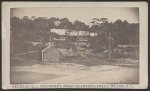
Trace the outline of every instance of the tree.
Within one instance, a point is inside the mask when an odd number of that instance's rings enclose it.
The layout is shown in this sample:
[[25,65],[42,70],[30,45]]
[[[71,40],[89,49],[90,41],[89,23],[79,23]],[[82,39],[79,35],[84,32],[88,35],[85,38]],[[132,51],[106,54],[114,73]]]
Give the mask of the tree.
[[124,45],[125,44],[129,44],[130,33],[129,29],[130,31],[130,24],[126,21],[122,21],[118,19],[118,20],[113,23],[116,25],[116,32],[117,32],[119,37],[118,42],[119,44]]
[[[23,41],[28,38],[25,38],[26,34],[24,22],[26,22],[25,20],[23,23],[22,19],[21,19],[17,17],[11,17],[10,22],[10,29],[12,32],[12,38],[13,46],[12,44],[14,52],[17,53],[24,52],[25,51],[27,47],[25,42]],[[24,20],[29,19],[26,17],[24,17]]]
[[104,47],[107,47],[107,40],[108,34],[108,30],[110,26],[107,20],[109,19],[105,18],[97,19],[99,18],[93,18],[91,23],[92,23],[91,29],[90,27],[91,32],[96,32],[97,33],[97,37],[95,43],[92,43],[96,51],[102,51]]
[[65,29],[73,29],[73,25],[72,22],[69,21],[68,18],[63,18],[59,20],[61,22],[59,26],[58,27],[58,28]]
[[75,23],[73,24],[74,26],[74,28],[77,32],[78,30],[77,43],[77,50],[79,47],[79,31],[83,31],[87,32],[88,30],[88,26],[84,23],[80,21],[77,20],[73,22]]
[[50,17],[48,21],[49,21],[48,25],[49,23],[49,29],[56,28],[55,22],[59,20],[59,18],[51,17],[51,19]]

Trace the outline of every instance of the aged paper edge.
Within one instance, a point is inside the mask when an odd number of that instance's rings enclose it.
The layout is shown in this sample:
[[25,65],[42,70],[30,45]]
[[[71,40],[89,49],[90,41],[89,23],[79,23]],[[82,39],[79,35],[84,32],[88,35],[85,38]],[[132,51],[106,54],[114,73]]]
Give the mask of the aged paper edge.
[[[120,89],[118,88],[125,89],[146,89],[148,86],[148,6],[147,2],[3,2],[2,5],[2,88],[5,89],[19,89],[42,88],[111,88]],[[140,69],[140,82],[138,85],[132,84],[90,84],[10,84],[10,53],[10,30],[10,8],[17,8],[22,7],[69,7],[67,8],[76,7],[139,7],[140,21],[140,46]]]

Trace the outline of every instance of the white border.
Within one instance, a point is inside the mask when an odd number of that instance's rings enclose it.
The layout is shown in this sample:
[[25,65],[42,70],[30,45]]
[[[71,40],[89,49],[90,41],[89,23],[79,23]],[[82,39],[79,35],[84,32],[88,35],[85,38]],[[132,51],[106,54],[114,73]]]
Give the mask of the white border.
[[[20,89],[27,88],[41,88],[42,84],[21,84],[15,85],[10,84],[10,58],[9,60],[10,56],[10,8],[25,7],[69,7],[67,8],[72,7],[139,7],[140,15],[140,56],[140,83],[139,85],[129,84],[130,85],[124,84],[115,84],[113,87],[112,84],[93,84],[93,87],[82,87],[78,86],[83,84],[68,84],[74,86],[71,88],[111,88],[138,89],[146,89],[148,86],[148,6],[147,2],[3,2],[2,5],[2,88],[5,89]],[[51,84],[52,85],[44,88],[68,88],[67,85],[67,84]],[[45,86],[50,85],[50,84],[44,84]],[[123,85],[126,87],[121,87],[121,85]],[[88,83],[87,86],[90,86]],[[53,85],[55,86],[52,86]]]

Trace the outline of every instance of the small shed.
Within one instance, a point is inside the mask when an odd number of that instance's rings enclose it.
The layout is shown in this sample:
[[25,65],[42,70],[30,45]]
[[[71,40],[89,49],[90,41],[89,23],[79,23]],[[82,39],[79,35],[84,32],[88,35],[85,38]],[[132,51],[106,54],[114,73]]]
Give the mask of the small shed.
[[42,61],[45,62],[56,62],[60,61],[61,58],[62,60],[63,56],[58,49],[53,46],[49,45],[51,46],[49,46],[42,50]]

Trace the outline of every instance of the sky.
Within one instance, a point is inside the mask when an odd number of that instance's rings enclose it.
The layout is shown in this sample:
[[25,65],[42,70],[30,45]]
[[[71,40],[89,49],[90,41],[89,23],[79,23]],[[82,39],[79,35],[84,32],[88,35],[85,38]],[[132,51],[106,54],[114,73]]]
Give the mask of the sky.
[[90,23],[93,18],[107,18],[109,22],[113,22],[117,20],[118,19],[122,20],[122,21],[126,20],[130,23],[138,23],[139,21],[139,10],[138,8],[130,7],[98,7],[74,7],[70,8],[64,7],[45,7],[41,8],[39,7],[35,7],[33,8],[30,7],[26,8],[11,8],[10,16],[12,17],[15,16],[22,18],[24,16],[28,16],[30,18],[31,16],[40,17],[45,17],[49,18],[53,17],[60,18],[67,18],[72,22],[76,20],[79,20],[87,24],[91,24]]

